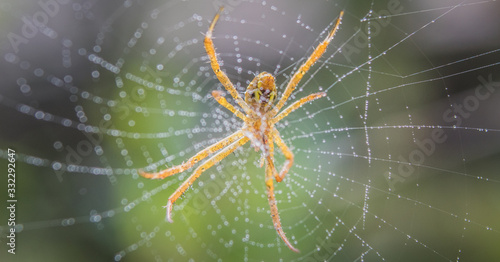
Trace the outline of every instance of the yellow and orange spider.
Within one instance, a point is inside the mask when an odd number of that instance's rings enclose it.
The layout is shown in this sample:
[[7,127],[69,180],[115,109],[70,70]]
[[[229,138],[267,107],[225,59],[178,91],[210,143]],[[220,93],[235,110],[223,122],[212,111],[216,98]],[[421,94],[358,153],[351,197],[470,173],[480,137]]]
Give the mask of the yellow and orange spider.
[[[325,92],[314,93],[298,100],[278,114],[281,109],[299,82],[312,65],[320,58],[333,38],[341,22],[343,11],[339,16],[334,27],[325,39],[317,47],[309,57],[294,74],[277,104],[273,105],[277,93],[274,78],[270,73],[264,72],[257,75],[249,84],[245,93],[245,100],[240,96],[228,77],[221,69],[215,53],[215,49],[212,39],[212,34],[216,23],[223,10],[222,6],[213,19],[205,36],[204,45],[213,70],[218,79],[245,113],[239,111],[225,99],[220,91],[211,91],[216,101],[234,114],[244,122],[242,128],[229,136],[199,152],[184,163],[156,173],[147,173],[140,170],[140,175],[146,178],[155,179],[162,179],[189,169],[197,163],[210,155],[217,153],[194,170],[193,174],[170,196],[165,207],[167,210],[166,219],[172,223],[171,215],[173,204],[194,182],[204,171],[218,163],[241,146],[250,141],[256,151],[261,151],[261,167],[266,164],[265,184],[274,227],[280,237],[293,252],[300,252],[288,240],[282,228],[274,194],[273,176],[277,182],[281,182],[291,167],[295,156],[281,138],[279,132],[275,127],[276,123],[307,102],[326,96]],[[274,164],[274,142],[283,153],[286,160],[279,174],[276,170]]]

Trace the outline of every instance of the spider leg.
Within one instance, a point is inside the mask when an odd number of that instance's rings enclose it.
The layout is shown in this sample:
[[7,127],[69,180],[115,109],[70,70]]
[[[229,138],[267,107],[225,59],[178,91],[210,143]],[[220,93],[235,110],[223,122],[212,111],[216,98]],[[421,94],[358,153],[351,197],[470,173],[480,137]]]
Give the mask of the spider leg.
[[174,202],[187,190],[202,173],[215,164],[219,162],[233,152],[238,148],[248,142],[250,138],[244,137],[234,142],[230,145],[210,158],[200,166],[196,168],[192,175],[179,186],[176,190],[169,198],[166,206],[164,206],[167,210],[166,218],[168,222],[173,223],[173,221],[171,218],[171,214]]
[[278,122],[292,112],[300,107],[304,104],[310,101],[326,96],[326,92],[320,92],[318,93],[314,93],[300,99],[289,106],[275,117],[272,119],[273,123],[277,123]]
[[266,159],[264,154],[262,154],[260,160],[260,167],[262,168],[265,162],[265,158]]
[[[275,178],[277,182],[281,182],[293,164],[294,156],[292,152],[282,140],[279,133],[275,127],[272,131],[272,136],[279,147],[283,153],[286,159],[283,167],[279,174],[275,173]],[[315,93],[305,97],[295,102],[284,110],[279,114],[273,118],[273,124],[279,121],[285,117],[290,113],[297,109],[305,103],[316,99],[322,97],[326,96],[326,92],[321,92],[319,93]]]
[[275,115],[283,106],[297,85],[304,75],[310,68],[323,54],[325,52],[328,45],[332,40],[340,24],[343,15],[343,11],[341,11],[337,20],[335,26],[326,38],[326,39],[321,42],[305,62],[300,67],[295,73],[287,85],[285,90],[282,96],[276,106],[272,110]]
[[216,101],[234,114],[238,117],[244,121],[247,121],[247,117],[228,102],[227,101],[222,95],[222,92],[220,91],[214,90],[213,92],[212,90],[212,95],[216,100]]
[[261,160],[260,166],[262,167],[265,161],[263,160],[267,160],[268,165],[270,165],[270,169],[273,175],[276,177],[278,176],[274,163],[274,143],[272,133],[269,135],[266,141],[266,151],[263,151],[263,153],[260,162]]
[[215,25],[221,14],[223,10],[223,7],[221,7],[213,19],[205,36],[204,44],[206,51],[211,63],[211,66],[218,79],[225,88],[231,95],[242,109],[247,113],[253,112],[248,105],[241,97],[231,82],[226,74],[220,69],[220,65],[218,61],[216,56],[214,44],[212,40],[212,33],[214,29]]
[[292,165],[294,160],[294,156],[292,152],[288,147],[283,141],[280,136],[279,132],[274,128],[273,129],[273,139],[274,137],[276,143],[279,147],[283,153],[286,159],[281,171],[280,170],[279,176],[276,172],[275,176],[275,180],[280,183],[288,172]]
[[274,192],[274,188],[272,174],[273,173],[272,168],[269,162],[266,166],[266,189],[271,212],[271,215],[274,227],[278,234],[288,247],[293,251],[297,253],[300,251],[292,246],[292,245],[287,238],[282,228],[278,211],[275,198]]
[[169,176],[182,172],[192,167],[198,162],[202,160],[211,154],[227,146],[235,141],[239,139],[245,134],[240,130],[227,137],[220,141],[208,147],[201,151],[184,163],[180,165],[174,166],[165,170],[155,173],[149,173],[139,170],[139,174],[145,178],[154,179],[162,179]]

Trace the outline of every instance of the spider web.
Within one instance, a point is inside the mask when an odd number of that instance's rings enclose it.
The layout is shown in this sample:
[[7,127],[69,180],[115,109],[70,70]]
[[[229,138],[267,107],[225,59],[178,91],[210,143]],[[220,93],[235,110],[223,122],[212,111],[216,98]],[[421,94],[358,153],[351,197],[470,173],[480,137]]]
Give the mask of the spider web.
[[[2,1],[1,45],[2,65],[0,161],[6,170],[8,148],[16,149],[16,255],[8,254],[6,243],[1,247],[2,261],[64,261],[70,260],[158,261],[489,261],[499,256],[500,223],[498,163],[500,126],[498,109],[500,80],[498,1],[413,1],[409,0],[289,2],[228,0],[202,1],[41,1]],[[277,235],[272,223],[264,185],[264,169],[259,167],[260,155],[247,144],[205,172],[174,205],[173,224],[165,222],[165,203],[172,192],[191,174],[191,170],[163,180],[147,180],[137,175],[137,168],[163,169],[181,163],[199,151],[242,127],[241,121],[212,99],[211,90],[225,91],[213,73],[203,47],[203,35],[220,4],[226,8],[214,31],[214,41],[224,69],[241,94],[256,73],[267,71],[275,74],[279,93],[295,71],[331,29],[341,9],[346,11],[340,28],[324,56],[307,72],[287,104],[314,92],[325,91],[328,96],[303,106],[276,125],[283,139],[295,154],[295,163],[283,182],[275,184],[277,202],[285,234],[301,252],[292,253]],[[8,241],[7,215],[2,214],[2,243]],[[278,169],[285,159],[278,150],[275,158]]]

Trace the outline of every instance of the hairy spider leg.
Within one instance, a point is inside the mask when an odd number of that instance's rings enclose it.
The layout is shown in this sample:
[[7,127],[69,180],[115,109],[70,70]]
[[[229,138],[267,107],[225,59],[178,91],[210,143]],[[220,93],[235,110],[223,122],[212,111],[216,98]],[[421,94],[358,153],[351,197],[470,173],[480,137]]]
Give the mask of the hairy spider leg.
[[275,142],[283,153],[285,157],[285,162],[279,174],[275,172],[275,179],[277,182],[281,182],[286,175],[293,164],[294,158],[294,156],[292,152],[284,142],[283,142],[277,129],[273,128],[273,132],[272,132]]
[[145,178],[154,179],[162,179],[169,176],[182,172],[190,168],[203,159],[225,147],[244,136],[243,131],[239,130],[218,142],[208,147],[201,151],[184,163],[180,165],[175,166],[156,173],[149,173],[139,170],[139,174]]
[[285,90],[282,96],[276,106],[272,109],[273,115],[277,113],[283,106],[291,94],[295,89],[295,88],[304,75],[310,68],[325,52],[328,45],[332,40],[339,26],[344,12],[341,11],[337,20],[335,26],[329,34],[324,41],[321,42],[305,62],[300,67],[295,73],[292,78],[287,85]]
[[278,122],[292,112],[299,108],[304,104],[313,100],[323,97],[327,95],[325,92],[321,92],[317,93],[314,93],[300,99],[295,102],[289,106],[284,110],[276,116],[273,118],[272,123],[274,124]]
[[294,247],[287,238],[282,228],[281,224],[278,210],[274,193],[273,176],[273,169],[269,161],[265,161],[267,162],[266,169],[265,184],[266,182],[266,189],[269,205],[270,205],[271,215],[274,227],[278,234],[287,246],[293,251],[297,253],[300,251]]
[[187,190],[202,173],[215,164],[219,163],[223,159],[233,152],[238,148],[248,142],[250,138],[243,137],[238,140],[234,142],[230,145],[207,160],[203,164],[196,168],[192,175],[186,180],[182,184],[169,198],[166,206],[163,207],[167,209],[166,218],[168,222],[173,223],[171,216],[171,214],[174,202]]
[[[281,182],[286,175],[293,164],[294,156],[292,152],[282,140],[278,131],[274,126],[272,132],[272,136],[275,142],[283,153],[286,159],[282,169],[278,175],[277,171],[275,174],[275,178],[277,182]],[[304,104],[313,100],[326,96],[326,92],[318,92],[320,93],[315,93],[302,98],[294,103],[288,107],[275,117],[271,120],[273,124],[279,121],[295,110],[302,106]]]
[[248,105],[242,98],[237,91],[226,74],[220,69],[220,65],[218,61],[216,56],[214,44],[212,40],[212,33],[214,29],[215,25],[221,14],[223,10],[221,6],[219,10],[212,21],[208,30],[205,36],[204,44],[206,51],[211,63],[211,66],[218,79],[225,88],[231,95],[235,100],[239,106],[243,109],[245,113],[249,114],[253,112]]
[[274,143],[272,134],[265,136],[268,137],[265,142],[266,148],[267,148],[267,152],[263,152],[260,165],[263,166],[264,160],[267,160],[268,165],[270,165],[271,171],[276,178],[278,175],[274,163]]
[[216,100],[216,101],[234,114],[238,117],[244,121],[247,121],[247,117],[242,113],[238,110],[223,97],[221,91],[214,90],[213,92],[212,90],[212,95]]

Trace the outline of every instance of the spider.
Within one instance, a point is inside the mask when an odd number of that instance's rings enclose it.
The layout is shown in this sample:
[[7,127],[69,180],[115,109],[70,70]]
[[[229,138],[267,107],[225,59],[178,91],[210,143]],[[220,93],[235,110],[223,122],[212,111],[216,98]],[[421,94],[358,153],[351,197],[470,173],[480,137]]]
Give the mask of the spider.
[[[244,101],[225,73],[221,70],[215,51],[212,35],[215,25],[223,10],[222,6],[213,19],[205,36],[204,45],[213,70],[218,79],[240,107],[244,113],[237,109],[224,98],[221,91],[212,91],[212,95],[218,103],[230,111],[244,122],[242,128],[218,142],[202,150],[185,162],[181,164],[156,173],[149,173],[139,170],[141,176],[151,179],[162,179],[184,171],[194,166],[195,164],[213,154],[209,159],[195,169],[191,176],[170,196],[166,205],[166,221],[173,222],[171,215],[174,202],[187,190],[202,173],[225,158],[241,146],[250,141],[255,151],[261,151],[260,167],[265,164],[265,179],[266,191],[274,227],[277,233],[288,247],[295,252],[300,252],[288,240],[282,228],[274,193],[273,177],[278,182],[282,181],[293,164],[294,156],[290,149],[283,141],[278,131],[275,127],[275,124],[292,112],[306,103],[325,96],[325,92],[315,93],[302,98],[289,106],[278,114],[281,109],[299,82],[312,65],[320,58],[333,38],[340,24],[343,14],[343,10],[339,15],[334,27],[308,58],[295,73],[287,85],[283,94],[275,106],[273,103],[277,97],[277,93],[274,76],[267,72],[261,72],[251,81],[246,90]],[[285,158],[284,165],[279,173],[275,170],[274,159],[274,142],[279,147]]]

